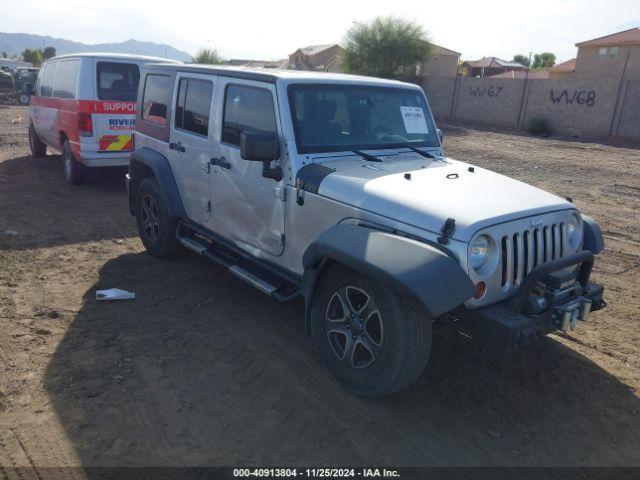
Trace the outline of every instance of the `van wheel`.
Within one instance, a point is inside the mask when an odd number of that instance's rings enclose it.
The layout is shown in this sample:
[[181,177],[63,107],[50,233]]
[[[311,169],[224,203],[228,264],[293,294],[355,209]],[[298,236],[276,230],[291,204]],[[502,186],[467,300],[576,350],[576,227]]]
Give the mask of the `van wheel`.
[[47,153],[47,148],[45,143],[41,141],[36,132],[33,123],[30,123],[28,132],[29,138],[29,142],[31,153],[33,157],[45,157]]
[[312,301],[311,312],[311,330],[312,342],[323,363],[345,389],[360,396],[381,397],[395,393],[413,384],[423,371],[429,356],[431,345],[431,321],[422,308],[414,299],[402,296],[383,283],[340,265],[333,265],[321,278]]
[[149,177],[142,180],[137,189],[136,198],[136,217],[139,234],[143,244],[149,253],[159,258],[171,257],[177,249],[178,245],[176,234],[178,220],[169,216],[165,200],[153,178]]
[[68,140],[64,140],[63,145],[63,159],[64,175],[66,180],[69,184],[76,185],[82,184],[86,177],[86,167],[74,159]]

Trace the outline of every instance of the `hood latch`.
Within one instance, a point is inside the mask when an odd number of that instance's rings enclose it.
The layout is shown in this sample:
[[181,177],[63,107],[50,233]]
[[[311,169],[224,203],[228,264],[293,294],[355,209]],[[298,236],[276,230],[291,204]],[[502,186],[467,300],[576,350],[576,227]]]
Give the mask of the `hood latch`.
[[449,244],[449,239],[455,231],[455,219],[451,218],[447,218],[441,230],[442,235],[437,239],[438,243],[445,245]]

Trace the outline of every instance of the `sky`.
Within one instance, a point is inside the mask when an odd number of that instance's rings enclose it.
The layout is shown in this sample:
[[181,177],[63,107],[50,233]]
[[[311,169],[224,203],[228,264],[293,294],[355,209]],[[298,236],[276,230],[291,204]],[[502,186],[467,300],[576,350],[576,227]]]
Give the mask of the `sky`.
[[453,0],[436,2],[428,0],[326,0],[313,2],[301,0],[228,0],[163,2],[159,0],[102,0],[98,3],[87,0],[65,0],[31,1],[0,0],[0,31],[41,34],[87,43],[117,42],[131,39],[169,44],[192,55],[201,47],[215,47],[224,58],[282,59],[299,47],[317,44],[339,43],[354,22],[366,22],[380,15],[392,15],[410,19],[422,25],[434,43],[459,52],[468,60],[488,56],[495,56],[509,60],[515,55],[551,51],[562,61],[575,57],[575,43],[631,28],[640,27],[640,0],[537,0],[533,3],[514,0]]

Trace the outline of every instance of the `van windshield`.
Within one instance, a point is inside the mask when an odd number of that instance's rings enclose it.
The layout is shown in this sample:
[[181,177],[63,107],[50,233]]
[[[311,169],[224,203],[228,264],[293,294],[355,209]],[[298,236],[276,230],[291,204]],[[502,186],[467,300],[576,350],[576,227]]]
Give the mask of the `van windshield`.
[[414,147],[439,147],[438,136],[427,104],[421,92],[406,88],[376,87],[371,86],[326,84],[306,85],[299,84],[290,86],[288,90],[289,100],[298,149],[300,153],[398,147],[406,145]]
[[105,62],[98,62],[97,67],[97,87],[98,99],[103,100],[132,101],[136,101],[138,87],[140,75],[138,65],[127,63]]

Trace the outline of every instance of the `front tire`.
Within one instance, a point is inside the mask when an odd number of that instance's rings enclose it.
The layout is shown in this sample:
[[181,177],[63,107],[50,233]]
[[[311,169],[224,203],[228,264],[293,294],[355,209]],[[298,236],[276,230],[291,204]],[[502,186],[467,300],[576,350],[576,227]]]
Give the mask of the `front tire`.
[[33,123],[30,123],[28,132],[30,149],[33,157],[41,158],[46,156],[47,152],[47,148],[45,143],[41,141],[36,132]]
[[179,247],[176,235],[178,220],[169,216],[165,200],[153,178],[149,177],[142,180],[137,189],[136,196],[136,217],[139,234],[143,244],[148,252],[155,257],[162,258],[171,257]]
[[311,330],[312,342],[322,362],[345,389],[357,395],[369,397],[381,397],[395,393],[413,384],[423,371],[428,359],[431,347],[431,320],[415,300],[398,294],[389,286],[341,265],[332,265],[321,278],[312,301],[311,312]]
[[64,140],[63,145],[63,168],[65,180],[72,185],[79,185],[83,183],[86,177],[86,167],[77,161],[73,156],[70,145],[68,140]]

